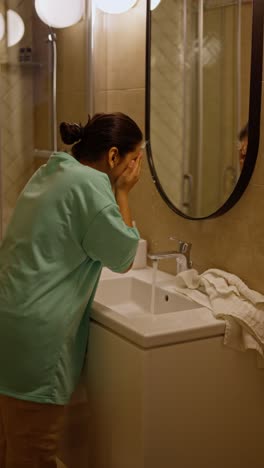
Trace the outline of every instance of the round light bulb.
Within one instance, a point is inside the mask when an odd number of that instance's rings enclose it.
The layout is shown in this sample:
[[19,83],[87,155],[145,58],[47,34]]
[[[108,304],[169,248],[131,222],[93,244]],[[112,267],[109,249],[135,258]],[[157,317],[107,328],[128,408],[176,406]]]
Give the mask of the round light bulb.
[[151,2],[150,9],[153,10],[158,6],[161,0],[151,0]]
[[7,47],[11,47],[15,45],[21,40],[24,35],[25,29],[24,23],[22,19],[19,14],[18,14],[14,11],[10,9],[8,10],[7,11]]
[[75,24],[80,21],[84,13],[84,0],[35,0],[35,8],[37,13],[39,17],[43,22],[49,26],[56,28],[63,28],[71,26]]
[[96,7],[106,13],[115,14],[117,14],[125,12],[132,8],[137,2],[137,0],[96,0]]
[[5,32],[5,22],[4,17],[2,13],[0,13],[0,40],[2,40],[4,36]]

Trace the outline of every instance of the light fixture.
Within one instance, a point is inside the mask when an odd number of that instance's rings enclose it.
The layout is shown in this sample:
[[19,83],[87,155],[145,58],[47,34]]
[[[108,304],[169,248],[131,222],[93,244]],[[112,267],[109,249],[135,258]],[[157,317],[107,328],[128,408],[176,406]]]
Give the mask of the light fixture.
[[[8,8],[7,13],[7,47],[11,47],[15,45],[21,40],[24,35],[25,29],[24,23],[22,19],[19,14],[14,11]],[[5,34],[5,22],[4,17],[2,13],[0,13],[0,40],[2,40]]]
[[137,2],[137,0],[96,0],[96,7],[106,13],[115,14],[117,14],[125,12],[134,7]]
[[21,40],[24,35],[25,29],[24,23],[22,19],[19,14],[14,11],[8,8],[7,13],[7,47],[11,47],[15,45]]
[[51,27],[58,28],[63,28],[71,26],[76,23],[80,21],[84,13],[84,0],[35,0],[35,8],[38,15],[42,21]]
[[4,18],[2,13],[0,13],[0,42],[3,38],[5,33],[5,23]]
[[151,0],[151,2],[150,9],[153,10],[158,6],[161,0]]
[[[7,13],[7,43],[8,47],[11,47],[18,43],[22,38],[24,34],[25,30],[24,22],[23,21],[19,14],[18,14],[14,11],[8,8]],[[0,40],[2,40],[5,34],[5,22],[4,17],[2,13],[0,13]]]
[[52,139],[53,151],[57,151],[57,41],[56,34],[52,28],[65,28],[73,25],[80,21],[84,13],[85,7],[85,0],[35,0],[35,8],[38,15],[42,22],[49,26],[48,41],[47,41],[51,47],[52,59]]

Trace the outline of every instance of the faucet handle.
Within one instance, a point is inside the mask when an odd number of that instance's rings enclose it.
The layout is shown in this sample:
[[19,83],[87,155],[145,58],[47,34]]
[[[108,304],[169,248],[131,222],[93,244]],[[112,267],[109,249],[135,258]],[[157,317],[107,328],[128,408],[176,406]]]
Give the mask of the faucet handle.
[[187,263],[188,268],[192,268],[192,262],[190,258],[190,253],[192,245],[193,244],[182,240],[178,240],[177,238],[173,237],[169,237],[170,240],[178,241],[178,252],[182,254],[186,257]]
[[191,249],[192,245],[193,244],[185,241],[179,240],[178,244],[179,246],[179,251],[182,253],[189,253]]
[[169,237],[169,241],[170,240],[178,241],[178,249],[180,253],[185,253],[185,254],[190,252],[192,245],[193,244],[182,240],[178,240],[177,238],[173,237]]

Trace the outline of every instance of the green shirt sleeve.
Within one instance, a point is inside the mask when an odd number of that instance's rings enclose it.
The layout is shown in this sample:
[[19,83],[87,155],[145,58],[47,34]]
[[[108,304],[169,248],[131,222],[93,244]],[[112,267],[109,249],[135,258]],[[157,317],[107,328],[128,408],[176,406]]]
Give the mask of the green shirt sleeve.
[[105,266],[115,272],[122,272],[127,270],[133,261],[136,254],[137,247],[140,236],[136,228],[128,227],[123,220],[121,214],[117,205],[111,203],[99,212],[90,224],[85,235],[83,242],[83,247],[87,255],[95,261],[100,261]]

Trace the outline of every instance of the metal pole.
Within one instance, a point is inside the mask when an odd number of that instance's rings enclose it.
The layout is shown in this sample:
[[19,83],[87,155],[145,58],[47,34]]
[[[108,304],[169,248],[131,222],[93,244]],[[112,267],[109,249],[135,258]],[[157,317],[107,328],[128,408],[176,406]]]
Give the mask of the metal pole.
[[187,66],[188,54],[188,32],[187,28],[188,22],[188,15],[187,0],[183,0],[183,134],[182,157],[182,179],[181,202],[182,211],[187,214],[190,214],[190,210],[192,207],[192,175],[188,172],[190,171],[190,167],[189,143],[190,139],[187,131],[188,127],[189,109],[187,108],[188,102],[187,97],[189,89],[190,92],[190,86],[189,81],[187,75],[188,70]]
[[[237,135],[238,135],[241,128],[241,29],[242,9],[241,0],[238,0],[238,16],[237,20],[238,24],[237,31],[237,130]],[[236,157],[236,161],[235,165],[236,169],[236,179],[238,179],[240,175],[240,168],[239,159],[237,156],[237,150],[235,153]]]
[[88,114],[93,115],[94,111],[94,50],[94,28],[96,13],[96,8],[94,0],[87,0],[86,5],[87,16],[86,27],[86,37],[87,59],[87,67],[86,71],[87,77],[87,87],[88,85],[87,94],[87,106]]
[[185,205],[185,182],[184,175],[188,170],[186,170],[187,159],[186,148],[186,107],[187,103],[186,98],[186,74],[187,44],[187,7],[186,0],[183,0],[183,46],[183,105],[183,127],[182,150],[182,175],[181,198],[181,205],[183,210],[188,212]]
[[51,45],[52,68],[52,141],[53,151],[57,151],[57,42],[56,33],[50,27],[50,32],[48,36],[48,41]]
[[198,155],[197,178],[197,216],[202,216],[201,209],[203,180],[203,160],[202,162],[203,154],[203,31],[204,27],[203,20],[203,0],[199,0],[198,26],[198,43],[199,47],[198,58]]

